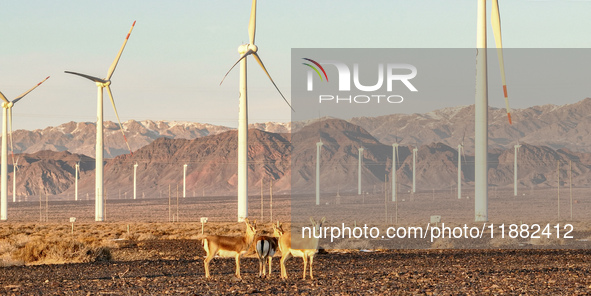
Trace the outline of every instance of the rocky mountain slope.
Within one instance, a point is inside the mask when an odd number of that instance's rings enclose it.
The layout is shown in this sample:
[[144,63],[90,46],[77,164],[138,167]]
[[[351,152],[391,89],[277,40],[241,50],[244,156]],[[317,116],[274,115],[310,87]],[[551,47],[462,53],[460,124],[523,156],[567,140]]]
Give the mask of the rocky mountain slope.
[[[519,142],[523,142],[540,146],[547,146],[554,149],[567,148],[572,151],[591,152],[591,97],[573,104],[533,106],[525,109],[514,109],[512,113],[513,125],[508,124],[505,109],[489,108],[489,146],[493,148],[508,149]],[[455,148],[464,139],[465,152],[472,153],[474,148],[474,105],[440,109],[424,114],[394,114],[386,116],[369,118],[365,117],[353,118],[350,122],[364,128],[384,144],[400,143],[407,145],[422,145],[431,143],[440,142]]]
[[[376,188],[383,188],[385,179],[390,185],[392,165],[392,146],[382,143],[363,128],[346,121],[335,119],[328,119],[305,126],[292,134],[271,133],[255,129],[249,130],[249,193],[259,195],[262,185],[266,193],[272,180],[275,193],[287,193],[292,188],[294,193],[313,193],[315,186],[316,144],[320,139],[323,143],[321,151],[321,183],[323,192],[357,192],[358,148],[364,147],[362,174],[364,191],[371,192]],[[107,196],[132,196],[133,186],[133,166],[137,162],[137,179],[138,197],[167,197],[170,190],[175,197],[177,185],[182,194],[184,164],[187,164],[187,195],[235,195],[237,178],[236,170],[237,132],[232,130],[191,140],[181,139],[160,138],[130,154],[121,155],[105,162],[105,188]],[[39,153],[22,155],[19,164],[17,192],[24,194],[35,194],[41,186],[43,192],[73,196],[74,168],[75,162],[81,161],[81,173],[79,183],[79,194],[94,196],[94,160],[88,157],[67,152],[44,151]],[[518,174],[520,187],[555,187],[558,181],[557,166],[560,166],[560,181],[563,186],[568,183],[569,161],[572,162],[572,177],[574,186],[587,186],[591,180],[591,153],[573,151],[566,149],[555,150],[549,147],[522,143],[518,159]],[[457,186],[457,146],[453,148],[443,143],[438,142],[418,146],[416,165],[417,190],[454,190]],[[508,149],[491,149],[489,156],[489,180],[491,186],[511,188],[513,183],[513,170],[514,148]],[[409,190],[412,185],[412,150],[414,146],[400,145],[395,172],[400,190]],[[474,183],[474,159],[471,152],[462,157],[462,182],[469,187]],[[9,181],[9,192],[13,184]]]
[[[88,122],[69,122],[56,127],[50,127],[33,131],[21,130],[14,131],[13,136],[15,153],[33,153],[44,150],[59,151],[67,151],[78,154],[82,154],[95,157],[96,124]],[[138,121],[131,120],[121,124],[133,152],[151,143],[155,140],[163,137],[173,139],[194,139],[227,131],[232,128],[216,125],[187,122],[154,121],[150,120]],[[105,120],[104,127],[105,158],[112,158],[129,152],[117,123]],[[275,123],[256,123],[250,127],[275,132],[289,132],[289,124]]]

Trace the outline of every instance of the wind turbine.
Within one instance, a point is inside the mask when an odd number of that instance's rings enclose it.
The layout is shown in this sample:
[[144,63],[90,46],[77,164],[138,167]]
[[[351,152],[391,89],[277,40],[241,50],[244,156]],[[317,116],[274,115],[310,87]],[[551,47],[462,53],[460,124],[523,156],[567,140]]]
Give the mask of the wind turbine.
[[359,155],[358,158],[358,195],[360,195],[362,194],[361,175],[363,158],[363,154],[364,148],[362,147],[361,146],[358,150]]
[[398,143],[394,143],[393,145],[392,143],[393,148],[393,152],[392,171],[392,202],[396,201],[396,164],[399,159],[398,152],[398,148],[399,144]]
[[247,97],[247,56],[252,55],[261,67],[285,101],[293,111],[293,109],[285,97],[281,92],[271,77],[257,53],[258,47],[254,44],[255,40],[256,22],[256,0],[253,0],[251,10],[248,30],[249,36],[249,44],[239,45],[238,50],[240,56],[239,60],[235,63],[225,75],[220,84],[221,85],[225,78],[238,63],[240,63],[240,76],[239,91],[240,95],[239,102],[238,148],[238,221],[241,222],[248,217],[248,169],[247,165],[248,151],[248,130]]
[[[477,59],[475,109],[475,222],[488,221],[488,191],[487,166],[488,144],[488,84],[487,75],[486,8],[486,0],[479,0],[477,8],[477,51],[478,49]],[[502,52],[502,47],[500,17],[499,9],[497,0],[492,0],[492,6],[491,21],[501,68],[501,73],[508,118],[510,124],[512,123],[508,101],[507,90],[504,71],[504,62]]]
[[[13,203],[17,202],[16,201],[16,179],[18,167],[18,160],[20,159],[20,155],[16,160],[15,162],[13,157],[13,190]],[[11,138],[11,142],[12,144],[12,140]]]
[[136,22],[134,21],[127,35],[123,44],[114,61],[111,65],[108,71],[107,76],[103,79],[88,75],[69,71],[65,71],[65,73],[77,75],[95,82],[97,86],[97,118],[96,149],[96,166],[95,203],[95,221],[105,221],[104,210],[104,205],[103,174],[104,170],[103,157],[104,150],[103,135],[103,88],[106,88],[113,107],[122,133],[128,148],[131,153],[131,149],[124,134],[110,87],[111,79],[123,51]]
[[136,200],[137,198],[137,171],[138,163],[136,162],[133,167],[134,167],[133,174],[133,185],[134,183],[133,192],[133,199]]
[[515,152],[514,153],[514,196],[517,196],[517,154],[521,146],[520,144],[516,144],[514,147]]
[[186,175],[188,164],[185,163],[183,166],[183,198],[186,198]]
[[78,180],[79,166],[79,162],[75,164],[75,201],[78,201]]
[[7,150],[7,133],[8,117],[10,117],[11,128],[12,126],[12,106],[44,82],[49,79],[49,75],[35,86],[11,101],[9,101],[0,91],[0,98],[4,101],[2,104],[2,128],[1,155],[0,178],[0,220],[7,220],[7,204],[8,188],[7,184],[8,180],[8,168],[7,163],[8,159]]
[[458,199],[461,199],[461,192],[462,178],[461,180],[462,167],[461,156],[464,155],[464,160],[465,162],[464,146],[463,148],[464,142],[465,132],[461,144],[458,145]]
[[413,195],[416,191],[416,160],[418,148],[414,147],[416,148],[413,148],[413,177],[412,182],[413,184],[412,191]]
[[458,186],[458,199],[461,199],[461,168],[462,163],[461,160],[461,151],[464,145],[460,144],[458,146],[458,182],[457,180]]
[[320,141],[316,143],[317,148],[316,163],[316,205],[320,205],[320,162],[321,148],[323,145],[323,143],[320,139]]

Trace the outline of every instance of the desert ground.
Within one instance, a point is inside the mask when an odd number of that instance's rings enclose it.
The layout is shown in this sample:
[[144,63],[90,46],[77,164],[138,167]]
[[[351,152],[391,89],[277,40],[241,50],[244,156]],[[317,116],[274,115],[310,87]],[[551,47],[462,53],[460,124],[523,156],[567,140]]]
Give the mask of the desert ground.
[[[201,246],[201,217],[209,217],[203,228],[204,233],[238,235],[244,230],[244,224],[234,222],[236,210],[235,197],[181,197],[177,204],[176,197],[169,199],[127,200],[106,200],[106,222],[94,222],[94,201],[31,201],[9,204],[9,221],[0,223],[0,295],[231,295],[235,294],[328,295],[586,295],[591,293],[591,253],[588,241],[591,237],[591,225],[589,221],[590,189],[580,188],[573,191],[573,213],[571,221],[569,191],[561,192],[560,214],[558,218],[558,199],[554,190],[531,190],[515,198],[510,191],[492,191],[489,195],[489,223],[539,224],[546,223],[568,223],[574,225],[573,238],[535,240],[527,238],[486,240],[483,244],[474,244],[465,239],[442,239],[412,243],[408,240],[356,240],[343,240],[333,243],[321,242],[322,249],[314,261],[314,279],[302,279],[303,264],[300,258],[289,259],[287,266],[289,280],[279,279],[279,258],[274,258],[274,273],[266,278],[258,278],[258,261],[253,253],[247,254],[241,261],[242,281],[233,276],[235,265],[233,259],[215,258],[211,265],[212,279],[205,279],[203,263],[204,252]],[[473,219],[473,200],[469,198],[458,199],[452,192],[421,192],[414,195],[400,195],[398,203],[386,202],[387,196],[377,193],[362,197],[344,194],[339,198],[325,193],[321,205],[309,207],[310,197],[273,196],[273,221],[288,222],[294,214],[309,208],[308,214],[317,218],[327,217],[326,226],[337,225],[340,221],[381,226],[425,225],[432,214],[441,215],[443,221],[456,226]],[[257,219],[259,228],[263,233],[271,233],[271,218],[269,196],[265,196],[263,216],[261,220],[260,197],[249,198],[250,220]],[[76,217],[73,227],[69,217]]]

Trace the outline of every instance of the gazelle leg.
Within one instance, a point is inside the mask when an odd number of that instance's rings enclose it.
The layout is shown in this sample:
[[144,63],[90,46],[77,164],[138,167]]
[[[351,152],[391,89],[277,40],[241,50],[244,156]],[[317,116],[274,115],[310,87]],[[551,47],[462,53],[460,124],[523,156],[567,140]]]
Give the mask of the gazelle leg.
[[313,275],[313,271],[312,267],[313,265],[313,261],[314,255],[313,255],[311,256],[310,257],[310,278],[313,279],[314,279]]
[[268,257],[269,265],[269,276],[271,275],[272,267],[272,256],[270,256]]
[[286,279],[288,278],[285,264],[285,262],[290,258],[291,254],[292,253],[287,252],[286,253],[282,255],[280,262],[281,270],[281,278]]
[[210,262],[213,258],[213,256],[209,256],[209,253],[208,256],[204,259],[205,273],[206,278],[210,278],[209,265]]
[[303,257],[303,261],[304,263],[303,274],[303,279],[307,278],[306,277],[307,263],[308,259],[305,253]]
[[240,254],[237,254],[236,257],[236,276],[237,278],[241,279],[240,270]]
[[263,257],[261,260],[261,264],[263,275],[264,276],[266,276],[266,258]]
[[264,273],[264,265],[263,258],[259,257],[259,277],[261,277]]

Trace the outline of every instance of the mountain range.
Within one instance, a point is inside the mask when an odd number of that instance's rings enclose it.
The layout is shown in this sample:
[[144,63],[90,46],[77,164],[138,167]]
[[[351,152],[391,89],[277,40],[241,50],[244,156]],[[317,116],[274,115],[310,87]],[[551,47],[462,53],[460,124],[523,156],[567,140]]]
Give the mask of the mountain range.
[[[259,194],[262,188],[266,193],[272,182],[275,193],[311,194],[314,189],[316,153],[316,142],[322,141],[320,178],[323,192],[353,192],[357,190],[358,149],[364,146],[362,177],[365,191],[384,187],[384,180],[390,183],[392,166],[392,146],[381,142],[362,127],[340,119],[324,119],[299,128],[293,133],[274,133],[253,129],[249,129],[249,194]],[[133,166],[138,163],[137,173],[138,195],[142,198],[157,198],[175,194],[183,184],[183,168],[187,163],[187,195],[232,195],[236,193],[236,169],[237,133],[234,129],[194,139],[173,139],[161,137],[130,154],[123,154],[106,161],[105,172],[105,188],[107,196],[131,196],[133,188]],[[15,155],[18,160],[17,194],[26,196],[41,193],[70,197],[74,194],[75,164],[80,163],[79,193],[83,198],[94,195],[94,160],[87,156],[66,152],[41,151],[36,153]],[[562,186],[567,179],[569,162],[572,162],[573,185],[578,186],[587,186],[591,180],[591,153],[574,151],[564,148],[557,150],[547,146],[522,143],[519,153],[519,186],[529,188],[533,186],[540,188],[556,187],[558,180],[556,166],[560,165],[560,178]],[[456,188],[458,151],[440,141],[418,146],[416,167],[417,185],[418,190],[448,190]],[[505,149],[489,149],[489,181],[491,186],[510,188],[513,183],[513,170],[514,148]],[[401,145],[396,166],[397,180],[401,191],[410,189],[412,182],[412,150],[415,146]],[[462,157],[462,183],[468,185],[474,184],[474,157],[469,153]],[[12,191],[13,166],[9,166],[10,173],[9,192]]]
[[[513,124],[508,125],[504,109],[489,108],[489,146],[493,149],[509,149],[519,142],[559,149],[563,148],[580,152],[591,152],[591,97],[573,104],[533,106],[529,108],[512,110]],[[356,117],[348,121],[363,128],[380,142],[387,145],[397,142],[403,145],[419,146],[434,143],[442,143],[454,148],[463,142],[466,153],[472,153],[474,148],[474,105],[445,108],[422,114],[395,114],[377,117]],[[85,122],[69,122],[56,127],[33,130],[16,130],[13,134],[15,153],[33,153],[44,150],[63,151],[91,156],[95,156],[95,123]],[[172,139],[192,139],[219,134],[233,129],[225,126],[188,122],[155,121],[149,120],[139,121],[131,120],[121,124],[133,152],[162,137]],[[129,153],[117,124],[106,120],[105,125],[105,157],[110,158]],[[297,131],[307,124],[303,122],[283,123],[251,123],[248,127],[274,133],[287,133],[291,131]]]

